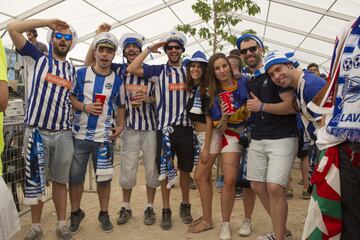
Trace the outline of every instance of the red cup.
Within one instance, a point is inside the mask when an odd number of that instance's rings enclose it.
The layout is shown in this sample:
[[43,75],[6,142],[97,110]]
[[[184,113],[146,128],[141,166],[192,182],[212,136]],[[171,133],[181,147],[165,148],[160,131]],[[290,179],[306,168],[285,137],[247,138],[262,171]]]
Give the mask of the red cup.
[[232,103],[233,97],[233,93],[231,92],[225,91],[221,93],[220,92],[219,96],[222,102],[224,102],[227,107],[228,111],[228,113],[234,113],[235,111],[235,110]]
[[104,105],[106,97],[106,95],[102,94],[100,94],[96,93],[95,96],[95,101],[97,102],[101,102],[103,107],[103,105]]

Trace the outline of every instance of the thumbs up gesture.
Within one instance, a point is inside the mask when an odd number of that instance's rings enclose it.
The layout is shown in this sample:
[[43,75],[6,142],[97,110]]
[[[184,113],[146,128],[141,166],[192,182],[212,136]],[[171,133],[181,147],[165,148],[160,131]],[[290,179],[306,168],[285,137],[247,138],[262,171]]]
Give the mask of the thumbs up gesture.
[[248,99],[246,105],[247,110],[253,112],[259,112],[261,107],[262,102],[258,99],[254,93],[250,92],[251,99]]

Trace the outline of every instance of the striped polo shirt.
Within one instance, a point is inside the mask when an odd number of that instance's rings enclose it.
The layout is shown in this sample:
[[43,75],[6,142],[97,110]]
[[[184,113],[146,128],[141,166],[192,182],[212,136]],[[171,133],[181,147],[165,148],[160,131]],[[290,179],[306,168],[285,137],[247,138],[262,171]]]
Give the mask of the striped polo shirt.
[[315,113],[309,109],[307,105],[311,102],[316,95],[326,84],[325,80],[311,73],[306,70],[304,70],[299,80],[297,90],[297,103],[300,107],[301,115],[301,119],[305,130],[308,134],[312,140],[316,140],[316,131],[319,127],[317,121],[321,120],[321,115]]
[[155,105],[151,103],[147,103],[143,102],[139,107],[134,108],[131,104],[130,100],[132,95],[138,92],[143,92],[150,96],[154,96],[154,83],[146,78],[140,78],[132,74],[126,72],[127,64],[112,64],[112,67],[125,83],[125,93],[126,115],[126,126],[135,130],[156,130],[156,120]]
[[71,87],[75,79],[75,69],[73,65],[67,61],[62,61],[54,59],[50,64],[48,57],[44,55],[32,44],[27,41],[23,48],[18,52],[25,57],[28,64],[32,76],[29,76],[29,92],[27,109],[24,122],[28,125],[49,130],[70,130],[72,126],[70,115],[72,106],[69,98]]
[[93,141],[96,142],[109,142],[109,135],[111,135],[111,129],[114,122],[113,117],[115,106],[120,106],[124,104],[124,89],[123,82],[117,74],[113,71],[107,76],[96,73],[93,67],[87,67],[77,70],[77,77],[75,85],[73,88],[72,93],[80,102],[87,104],[92,103],[96,101],[95,94],[102,94],[106,96],[102,114],[98,116],[86,113],[80,110],[77,110],[74,115],[74,121],[73,132],[76,139]]
[[185,67],[173,67],[167,64],[161,65],[149,65],[143,66],[144,72],[144,78],[151,79],[155,84],[156,111],[157,115],[157,129],[160,130],[166,126],[174,126],[178,125],[183,126],[192,126],[189,117],[188,119],[186,108],[189,92],[186,88],[186,71]]

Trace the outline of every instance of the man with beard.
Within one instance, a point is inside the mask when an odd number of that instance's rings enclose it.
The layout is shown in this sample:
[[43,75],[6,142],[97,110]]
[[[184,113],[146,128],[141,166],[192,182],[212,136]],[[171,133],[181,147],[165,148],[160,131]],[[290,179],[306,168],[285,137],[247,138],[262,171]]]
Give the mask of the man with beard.
[[29,41],[41,52],[45,54],[49,53],[48,52],[48,48],[47,47],[44,43],[37,41],[38,34],[36,29],[32,29],[28,31],[27,30],[26,34]]
[[[120,186],[122,187],[123,199],[119,217],[117,221],[118,224],[124,224],[129,220],[132,215],[132,211],[130,207],[130,200],[133,187],[135,187],[140,153],[143,152],[143,160],[145,172],[147,195],[147,202],[144,213],[144,224],[149,225],[154,224],[155,220],[154,206],[153,205],[157,186],[159,185],[158,178],[159,177],[155,160],[156,152],[156,131],[155,108],[153,104],[155,100],[154,96],[154,83],[148,79],[135,76],[126,71],[127,66],[141,53],[144,36],[134,33],[122,34],[119,44],[123,51],[123,56],[127,59],[127,64],[112,64],[112,67],[122,79],[125,84],[125,91],[126,95],[125,99],[126,109],[126,128],[121,136],[120,171]],[[107,24],[103,24],[98,27],[97,32],[109,31],[111,26]],[[87,55],[86,63],[90,65],[93,60],[90,54]]]
[[[180,185],[182,193],[182,201],[180,207],[180,215],[185,224],[192,223],[191,206],[189,202],[189,187],[190,173],[193,168],[194,153],[193,134],[190,121],[187,116],[186,107],[188,96],[186,89],[186,72],[185,67],[181,67],[180,58],[185,49],[186,38],[182,33],[175,31],[171,31],[163,36],[160,42],[149,47],[138,56],[135,59],[127,68],[128,72],[140,77],[151,78],[155,83],[155,92],[157,115],[157,154],[158,168],[161,179],[161,188],[163,204],[161,226],[162,229],[167,230],[172,228],[170,201],[170,191],[172,184],[176,178],[176,173],[173,167],[173,158],[176,153],[178,164],[177,164],[180,174]],[[151,52],[157,53],[159,47],[163,47],[168,57],[168,63],[161,65],[155,65],[147,66],[142,64],[144,60]]]
[[247,102],[247,109],[254,113],[254,127],[251,135],[252,139],[248,151],[247,179],[251,181],[251,187],[255,191],[272,220],[274,232],[257,238],[260,240],[288,240],[292,239],[291,232],[286,230],[287,208],[287,201],[285,192],[291,169],[292,163],[295,158],[297,150],[296,125],[296,118],[295,111],[292,106],[294,91],[288,88],[281,88],[275,85],[265,73],[263,65],[263,56],[264,46],[261,40],[257,36],[250,34],[245,34],[237,39],[237,46],[240,52],[242,58],[252,72],[252,76],[248,82],[249,93],[250,97]]
[[[7,28],[11,38],[17,50],[21,55],[32,59],[32,80],[25,119],[26,129],[24,139],[26,162],[25,202],[31,205],[32,226],[25,238],[27,240],[40,239],[43,233],[40,223],[43,203],[46,199],[45,194],[45,172],[52,182],[52,196],[55,206],[58,220],[56,234],[59,239],[71,239],[71,233],[65,219],[66,215],[67,190],[66,185],[69,179],[69,171],[73,155],[72,124],[70,116],[71,111],[70,94],[71,86],[75,79],[75,68],[66,59],[67,53],[75,46],[77,34],[66,22],[57,19],[33,20],[18,21],[10,23]],[[47,57],[32,44],[24,38],[23,33],[32,29],[41,27],[50,27],[48,38],[51,48]]]
[[[108,212],[108,208],[111,188],[111,181],[113,173],[113,152],[112,141],[118,137],[124,128],[125,113],[124,98],[124,89],[123,82],[120,78],[111,68],[112,61],[118,46],[118,40],[112,33],[104,32],[95,37],[93,43],[94,49],[93,53],[96,60],[95,67],[87,67],[77,70],[77,79],[70,98],[75,109],[73,133],[74,133],[74,157],[71,165],[70,174],[69,189],[71,204],[71,232],[74,234],[78,232],[80,223],[86,214],[80,208],[81,199],[88,161],[91,153],[94,168],[96,175],[97,189],[100,205],[100,211],[98,215],[98,219],[104,232],[111,232],[113,228]],[[116,104],[117,114],[116,127],[112,128],[113,121],[113,111]]]

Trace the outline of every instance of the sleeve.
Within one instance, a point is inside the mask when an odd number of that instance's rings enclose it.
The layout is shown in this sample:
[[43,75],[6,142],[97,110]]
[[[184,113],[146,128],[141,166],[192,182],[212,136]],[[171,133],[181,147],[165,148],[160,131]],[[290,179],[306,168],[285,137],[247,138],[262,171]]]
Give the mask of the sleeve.
[[304,101],[306,102],[307,106],[307,110],[313,118],[317,120],[317,121],[321,119],[321,114],[318,114],[310,110],[309,105],[320,90],[326,85],[326,81],[320,78],[316,78],[315,80],[314,78],[313,84],[311,84],[307,87],[304,90]]
[[119,92],[118,94],[117,94],[115,102],[118,107],[124,105],[125,103],[125,90],[124,83],[123,81],[120,87]]
[[77,70],[76,74],[76,78],[75,80],[71,91],[72,95],[76,96],[77,97],[83,92],[82,90],[84,86],[83,82],[84,78],[86,72],[84,68]]
[[144,74],[144,78],[147,79],[151,79],[155,82],[158,81],[160,75],[164,67],[162,66],[164,65],[151,65],[143,64],[142,69],[143,67]]
[[0,80],[5,81],[7,81],[7,64],[5,50],[3,46],[1,38],[0,39]]
[[26,41],[26,43],[22,49],[18,50],[17,50],[20,55],[24,56],[28,56],[32,58],[36,61],[43,56],[43,53],[42,53],[32,44],[28,41]]
[[218,96],[215,96],[214,103],[212,107],[210,109],[210,116],[213,121],[215,128],[218,125],[219,121],[221,118],[222,114],[220,106],[220,100]]

